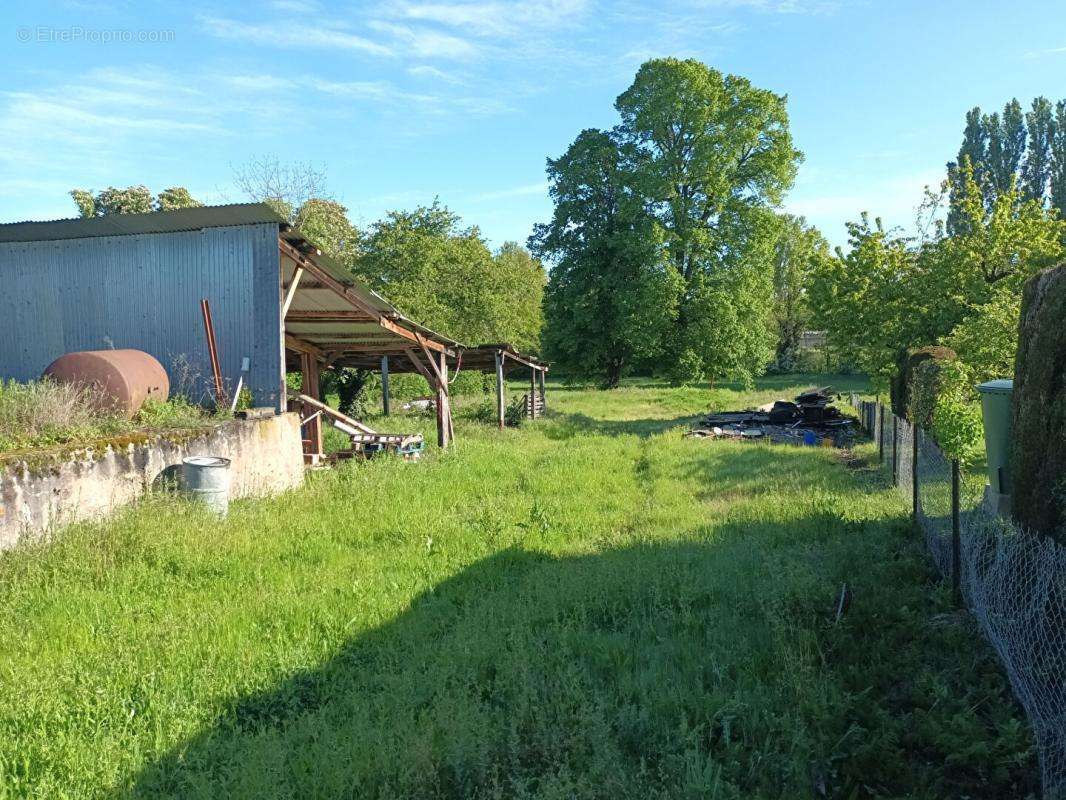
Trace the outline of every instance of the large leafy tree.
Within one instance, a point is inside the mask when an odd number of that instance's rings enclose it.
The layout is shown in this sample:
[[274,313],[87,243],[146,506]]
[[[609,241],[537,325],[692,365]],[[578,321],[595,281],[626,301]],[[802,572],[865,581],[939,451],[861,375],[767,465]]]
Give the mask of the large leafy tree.
[[628,370],[659,355],[675,320],[680,281],[674,263],[667,258],[655,220],[645,212],[643,198],[630,186],[632,156],[612,133],[591,129],[582,132],[562,157],[547,162],[555,209],[551,222],[537,226],[529,244],[536,255],[553,260],[544,303],[547,326],[544,334],[545,354],[565,368],[599,377],[606,387],[615,386]]
[[[712,379],[729,375],[747,378],[763,369],[772,354],[774,334],[771,318],[773,297],[769,258],[759,258],[774,237],[764,212],[779,201],[793,182],[801,155],[791,143],[785,97],[754,86],[745,78],[721,73],[698,61],[667,58],[648,61],[640,68],[632,85],[615,102],[622,119],[616,136],[630,153],[628,180],[661,231],[667,252],[684,284],[675,339],[675,357],[686,362],[697,361]],[[722,324],[729,319],[743,320],[749,346],[737,349],[737,327]],[[732,348],[729,359],[722,353]]]

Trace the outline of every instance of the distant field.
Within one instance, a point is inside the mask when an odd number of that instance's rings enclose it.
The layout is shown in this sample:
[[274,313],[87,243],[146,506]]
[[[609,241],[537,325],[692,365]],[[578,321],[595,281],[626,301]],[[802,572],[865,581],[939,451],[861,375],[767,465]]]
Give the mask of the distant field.
[[[789,376],[764,380],[750,394],[735,387],[680,389],[645,380],[608,392],[549,385],[549,418],[502,432],[471,419],[479,399],[459,402],[456,450],[413,464],[383,460],[313,475],[304,489],[266,502],[239,501],[221,524],[180,502],[150,501],[109,523],[71,528],[51,547],[26,548],[0,557],[0,798],[178,797],[183,798],[996,798],[1036,796],[1036,772],[1028,731],[998,667],[968,618],[954,611],[903,511],[866,444],[850,459],[833,450],[685,439],[680,434],[701,411],[747,406],[824,384],[863,392],[861,378]],[[396,416],[380,428],[432,430],[432,419]],[[836,604],[843,583],[853,592],[851,608],[837,621]]]

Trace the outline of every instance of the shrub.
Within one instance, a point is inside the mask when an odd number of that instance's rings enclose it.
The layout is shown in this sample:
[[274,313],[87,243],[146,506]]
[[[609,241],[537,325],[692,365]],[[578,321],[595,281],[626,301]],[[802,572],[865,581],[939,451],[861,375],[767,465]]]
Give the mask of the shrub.
[[691,348],[684,349],[669,370],[667,376],[672,383],[679,386],[686,386],[700,384],[706,381],[707,377],[701,356]]

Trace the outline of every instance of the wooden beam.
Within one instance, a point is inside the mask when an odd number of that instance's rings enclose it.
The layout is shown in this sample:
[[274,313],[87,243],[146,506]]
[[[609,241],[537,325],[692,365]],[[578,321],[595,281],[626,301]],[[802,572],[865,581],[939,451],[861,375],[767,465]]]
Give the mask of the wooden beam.
[[304,267],[297,265],[294,272],[293,278],[287,289],[285,297],[282,306],[282,318],[284,319],[288,313],[301,279],[304,273]]
[[296,352],[311,354],[319,358],[323,358],[323,354],[322,349],[313,344],[287,333],[285,335],[285,347]]
[[498,350],[495,354],[496,388],[497,413],[499,429],[503,430],[505,426],[505,403],[504,380],[504,364],[505,356],[504,352]]
[[428,368],[421,361],[417,353],[411,348],[406,348],[405,353],[411,362],[422,376],[427,380],[431,389],[434,387],[435,379],[433,375]]
[[305,394],[297,395],[297,398],[300,402],[313,408],[322,414],[343,423],[364,433],[369,434],[376,434],[377,432],[360,422],[331,407],[317,399],[309,396]]
[[381,317],[377,320],[381,327],[397,335],[415,342],[425,347],[439,352],[451,354],[451,349],[442,344],[424,337],[419,333],[413,330],[405,328],[393,321],[385,317]]
[[[441,449],[447,448],[453,435],[447,380],[438,380],[436,395],[436,416],[438,435],[438,444]],[[448,369],[445,361],[446,356],[442,353],[440,355],[441,363],[440,367],[433,365],[438,376]]]
[[353,321],[369,323],[374,323],[378,321],[369,315],[359,311],[333,310],[312,310],[299,309],[289,312],[288,321],[292,322]]
[[447,387],[448,383],[447,372],[447,365],[445,353],[441,352],[440,367],[437,366],[436,360],[427,346],[427,340],[420,334],[416,333],[417,340],[423,351],[429,364],[436,376],[437,381]]
[[389,364],[388,355],[381,357],[381,372],[382,394],[383,416],[390,416],[390,398],[389,375]]
[[530,419],[536,419],[536,370],[531,370],[530,377],[530,392],[529,396],[530,404]]
[[[313,354],[307,353],[301,353],[302,392],[301,398],[317,399],[319,392],[319,382],[317,358]],[[309,448],[312,463],[317,463],[323,454],[323,439],[320,415],[317,413],[305,419],[305,425],[310,443]]]

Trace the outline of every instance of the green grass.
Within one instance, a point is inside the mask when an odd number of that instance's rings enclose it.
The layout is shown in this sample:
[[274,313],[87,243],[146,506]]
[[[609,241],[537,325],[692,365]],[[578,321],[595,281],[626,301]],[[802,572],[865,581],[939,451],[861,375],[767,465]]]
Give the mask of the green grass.
[[132,419],[107,408],[100,408],[93,392],[85,386],[57,383],[48,378],[24,383],[0,380],[0,460],[13,460],[27,454],[39,454],[44,449],[79,447],[130,434],[197,428],[212,424],[212,416],[179,396],[163,401],[148,399]]
[[[699,798],[1024,797],[1037,791],[1030,737],[999,668],[966,616],[953,611],[904,515],[902,504],[878,470],[833,451],[681,438],[690,420],[709,408],[740,407],[831,380],[815,377],[769,380],[756,391],[669,388],[650,381],[608,392],[549,386],[550,417],[506,432],[458,418],[458,448],[415,465],[383,459],[313,475],[307,487],[269,501],[235,503],[228,519],[216,524],[185,503],[151,500],[108,523],[71,528],[49,547],[24,547],[0,558],[0,797],[363,798]],[[431,419],[395,417],[387,428],[432,430]],[[836,622],[835,600],[846,582],[854,594],[849,612]]]

